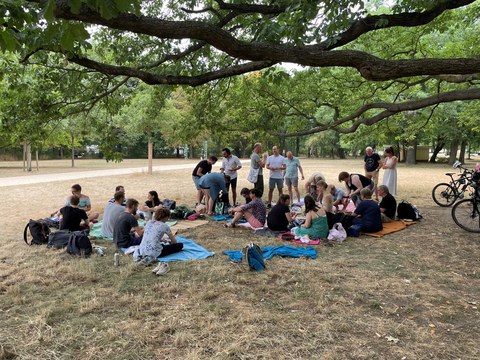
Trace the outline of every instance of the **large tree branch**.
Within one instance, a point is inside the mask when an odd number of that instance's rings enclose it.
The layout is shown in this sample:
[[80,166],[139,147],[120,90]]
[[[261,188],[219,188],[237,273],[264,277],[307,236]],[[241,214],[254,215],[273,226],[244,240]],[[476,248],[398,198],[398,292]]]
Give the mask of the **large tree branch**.
[[[88,23],[102,25],[115,29],[148,35],[163,39],[196,39],[207,43],[235,58],[256,62],[255,70],[259,69],[258,65],[263,62],[266,68],[270,64],[281,62],[291,62],[306,66],[321,67],[331,67],[336,66],[356,68],[365,79],[380,81],[412,76],[425,75],[457,74],[462,75],[480,72],[480,58],[396,60],[384,60],[364,52],[356,51],[331,51],[323,44],[299,46],[261,42],[254,42],[250,43],[237,39],[227,31],[218,26],[198,21],[168,21],[145,16],[136,16],[132,14],[122,14],[112,19],[104,19],[96,12],[83,5],[78,14],[73,14],[65,1],[57,1],[56,17],[68,20],[78,20]],[[391,16],[388,20],[389,24],[382,26],[413,26],[431,21],[436,16],[444,10],[459,7],[472,2],[474,0],[452,1],[444,2],[441,8],[422,13],[405,13]],[[372,17],[368,17],[364,20],[367,24],[360,30],[351,31],[350,41],[345,33],[342,37],[345,44],[359,36],[362,32],[374,30],[368,20]],[[181,77],[174,77],[169,80],[171,84],[177,79],[183,84],[189,84]],[[124,71],[121,75],[131,76],[133,70],[123,67]],[[99,67],[99,71],[110,68],[109,66]],[[219,72],[212,80],[221,77]],[[248,67],[243,67],[245,73]],[[237,70],[236,75],[242,73]]]
[[[466,90],[456,90],[437,94],[429,97],[398,103],[390,103],[382,102],[366,104],[351,114],[347,116],[330,123],[306,130],[287,134],[279,133],[275,135],[289,137],[309,135],[328,130],[334,130],[340,133],[354,133],[360,125],[372,125],[381,121],[393,115],[403,112],[416,110],[432,106],[443,103],[463,100],[463,101],[480,99],[480,87]],[[367,111],[375,109],[384,109],[384,110],[370,117],[362,117]],[[352,121],[354,122],[349,126],[345,127],[341,126]]]
[[84,67],[92,69],[102,73],[117,76],[122,76],[135,77],[148,84],[181,85],[198,86],[214,80],[230,77],[262,69],[274,65],[274,63],[265,61],[261,62],[251,62],[243,64],[230,66],[230,67],[216,71],[207,72],[197,76],[190,76],[160,75],[151,73],[140,68],[135,68],[123,66],[116,66],[104,64],[93,60],[77,56],[73,56],[68,60]]

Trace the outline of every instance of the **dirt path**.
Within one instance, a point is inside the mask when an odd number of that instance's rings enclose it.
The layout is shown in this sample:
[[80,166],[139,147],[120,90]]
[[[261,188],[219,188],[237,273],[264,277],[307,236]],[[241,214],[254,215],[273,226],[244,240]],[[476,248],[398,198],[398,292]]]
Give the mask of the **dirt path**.
[[[147,173],[147,167],[137,167],[133,168],[125,168],[102,170],[78,171],[79,172],[60,173],[46,174],[27,176],[10,177],[6,178],[0,178],[0,187],[14,186],[21,185],[33,184],[76,179],[100,177],[116,175],[132,174],[137,173]],[[188,163],[190,164],[169,165],[153,166],[153,172],[161,171],[185,169],[190,168],[194,168],[196,163]]]

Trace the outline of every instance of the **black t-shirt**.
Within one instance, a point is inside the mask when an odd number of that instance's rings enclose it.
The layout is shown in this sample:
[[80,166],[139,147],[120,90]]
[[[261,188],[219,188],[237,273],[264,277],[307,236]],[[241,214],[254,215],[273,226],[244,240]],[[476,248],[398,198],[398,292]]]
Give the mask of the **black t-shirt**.
[[152,204],[152,201],[148,200],[147,201],[146,199],[145,204],[148,208],[152,208],[157,206],[161,204],[163,203],[159,200],[155,200]]
[[357,188],[352,182],[352,176],[357,175],[358,175],[363,188],[367,187],[367,186],[371,185],[372,181],[368,178],[360,174],[351,174],[350,177],[349,182],[350,180],[350,185],[347,185],[348,188],[353,191],[357,190]]
[[289,222],[285,214],[291,211],[290,210],[289,207],[283,204],[276,204],[271,210],[267,217],[268,228],[274,231],[287,231]]
[[380,207],[385,209],[384,213],[388,218],[393,219],[395,218],[396,210],[397,206],[396,199],[390,194],[386,194],[382,199],[379,205]]
[[61,223],[60,230],[79,231],[80,229],[80,224],[82,220],[87,220],[88,216],[84,210],[77,208],[69,206],[64,207],[59,210],[63,217]]
[[131,213],[123,212],[118,218],[115,223],[113,233],[113,240],[117,247],[123,247],[127,245],[130,241],[131,237],[130,238],[130,233],[133,228],[138,226],[137,220]]
[[366,155],[365,154],[364,160],[367,173],[368,172],[372,172],[376,170],[379,166],[379,163],[381,160],[380,156],[376,153],[375,153],[370,156]]
[[203,176],[204,175],[211,172],[212,168],[212,165],[208,163],[208,160],[201,160],[196,166],[192,173],[192,176],[198,176],[197,173],[199,168],[203,169],[202,170],[201,172]]

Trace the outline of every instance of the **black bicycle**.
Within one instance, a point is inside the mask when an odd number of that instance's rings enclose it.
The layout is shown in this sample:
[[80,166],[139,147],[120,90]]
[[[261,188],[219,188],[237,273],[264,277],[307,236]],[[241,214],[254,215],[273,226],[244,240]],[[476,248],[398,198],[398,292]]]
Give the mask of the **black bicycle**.
[[474,179],[470,185],[476,190],[471,198],[461,200],[454,205],[452,209],[452,217],[455,223],[460,227],[465,230],[469,232],[480,233],[480,183],[478,180]]
[[[467,192],[471,192],[470,188],[471,184],[472,175],[474,171],[464,168],[461,163],[457,161],[453,166],[453,167],[461,170],[462,172],[458,174],[454,173],[445,173],[451,179],[449,183],[440,183],[435,186],[432,191],[432,197],[435,202],[440,206],[444,207],[448,207],[452,205],[459,199],[463,199]],[[458,175],[455,180],[454,175]]]

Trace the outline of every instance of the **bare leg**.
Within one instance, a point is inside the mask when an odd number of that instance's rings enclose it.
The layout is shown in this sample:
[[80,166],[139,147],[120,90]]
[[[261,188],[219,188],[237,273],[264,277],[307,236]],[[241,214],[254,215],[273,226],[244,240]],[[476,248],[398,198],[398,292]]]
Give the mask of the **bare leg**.
[[197,204],[200,204],[203,199],[204,195],[204,194],[200,188],[198,191],[197,189]]
[[268,204],[271,204],[272,200],[273,194],[274,189],[272,188],[269,189],[268,198]]
[[[301,201],[300,194],[298,187],[299,186],[296,186],[294,187],[298,201],[299,202]],[[292,195],[290,195],[292,200],[293,201]]]
[[210,193],[210,189],[202,189],[203,194],[205,198],[205,202],[207,209],[207,214],[210,215],[213,213],[213,199],[211,199]]
[[236,191],[236,187],[231,186],[233,187],[231,187],[232,191],[232,202],[233,200],[232,206],[236,206],[236,202],[237,196]]

